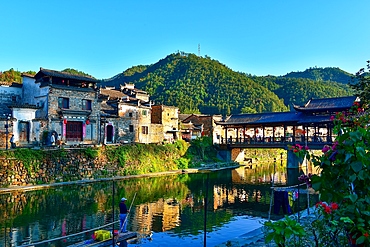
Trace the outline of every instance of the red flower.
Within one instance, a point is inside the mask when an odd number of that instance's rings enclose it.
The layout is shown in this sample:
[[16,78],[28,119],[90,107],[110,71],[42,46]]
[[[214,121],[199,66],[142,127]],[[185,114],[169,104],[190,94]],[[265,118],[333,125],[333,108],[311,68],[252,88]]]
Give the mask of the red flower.
[[326,213],[331,214],[331,210],[332,211],[330,207],[326,206],[325,205],[325,209],[324,209]]
[[334,202],[335,203],[331,203],[331,209],[333,210],[337,210],[339,208],[338,204]]
[[367,238],[369,237],[369,233],[367,232],[366,231],[363,235]]

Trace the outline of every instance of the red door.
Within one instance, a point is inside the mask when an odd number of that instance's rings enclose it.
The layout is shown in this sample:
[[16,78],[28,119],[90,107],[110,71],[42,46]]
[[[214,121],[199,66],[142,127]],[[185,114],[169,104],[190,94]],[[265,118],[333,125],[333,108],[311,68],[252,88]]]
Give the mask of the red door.
[[72,121],[68,121],[66,125],[66,140],[69,141],[82,141],[82,132],[83,134],[82,127],[82,122]]

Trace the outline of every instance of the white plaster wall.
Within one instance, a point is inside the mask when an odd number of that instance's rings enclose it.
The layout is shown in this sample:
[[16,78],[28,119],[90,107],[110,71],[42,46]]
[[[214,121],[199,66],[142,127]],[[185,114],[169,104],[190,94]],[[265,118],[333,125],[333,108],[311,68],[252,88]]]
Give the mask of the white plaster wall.
[[13,118],[17,119],[17,121],[14,121],[13,124],[13,132],[15,139],[15,141],[19,141],[19,121],[22,121],[29,122],[30,126],[30,131],[31,129],[30,136],[30,140],[33,140],[34,137],[36,137],[35,133],[32,131],[34,128],[32,120],[36,117],[35,116],[36,109],[20,108],[13,108]]
[[25,105],[26,104],[36,105],[35,96],[36,95],[37,95],[40,89],[39,88],[39,84],[36,84],[34,78],[26,77],[28,76],[23,76],[22,79],[22,85],[23,83],[22,90],[22,101]]

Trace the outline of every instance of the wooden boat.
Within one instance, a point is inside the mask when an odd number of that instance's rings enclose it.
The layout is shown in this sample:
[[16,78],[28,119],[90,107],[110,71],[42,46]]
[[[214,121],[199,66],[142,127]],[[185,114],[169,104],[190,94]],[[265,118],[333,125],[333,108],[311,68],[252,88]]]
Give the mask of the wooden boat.
[[[102,241],[94,241],[93,239],[89,240],[86,240],[82,242],[77,243],[69,246],[70,247],[100,247],[113,246],[113,242],[112,238],[107,239]],[[118,235],[114,236],[114,244],[116,245],[120,245],[121,242],[134,238],[136,238],[138,234],[135,232],[127,232],[123,233],[119,233]]]

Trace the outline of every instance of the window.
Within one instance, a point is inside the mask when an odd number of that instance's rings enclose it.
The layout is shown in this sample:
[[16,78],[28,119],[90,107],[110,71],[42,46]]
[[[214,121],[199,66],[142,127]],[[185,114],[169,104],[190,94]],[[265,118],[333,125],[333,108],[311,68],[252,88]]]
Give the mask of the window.
[[69,109],[69,98],[67,98],[59,97],[58,100],[58,107],[66,109]]
[[146,110],[142,110],[142,115],[145,116],[147,115],[147,111]]
[[129,125],[129,132],[134,132],[134,126],[133,125]]
[[129,114],[129,117],[132,117],[133,115],[131,111]]
[[16,102],[17,98],[16,96],[12,96],[12,98],[11,96],[12,102]]
[[92,104],[91,100],[87,100],[83,99],[82,102],[82,110],[91,110],[92,108]]
[[147,135],[148,133],[148,126],[142,126],[142,134],[143,134]]

